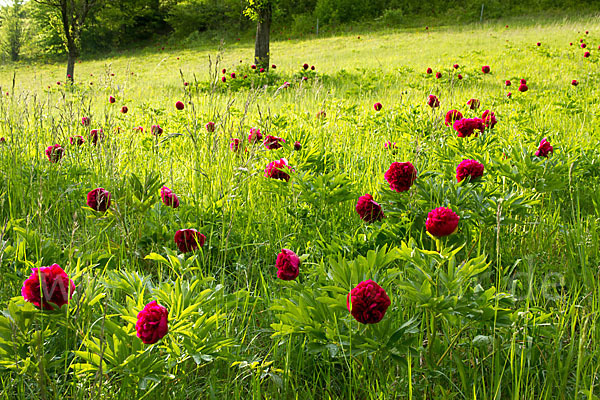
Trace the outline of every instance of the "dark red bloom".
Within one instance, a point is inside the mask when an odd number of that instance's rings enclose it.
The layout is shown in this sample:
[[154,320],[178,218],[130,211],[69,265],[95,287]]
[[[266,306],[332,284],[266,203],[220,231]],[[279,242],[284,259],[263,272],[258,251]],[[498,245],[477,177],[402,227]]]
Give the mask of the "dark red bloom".
[[264,176],[274,179],[289,181],[290,177],[289,173],[285,170],[292,170],[288,164],[286,159],[282,158],[283,159],[272,161],[274,162],[269,163],[265,169]]
[[264,73],[265,72],[265,68],[263,68],[261,67],[259,71],[260,73]]
[[252,144],[253,143],[257,143],[262,140],[263,136],[258,128],[251,128],[250,131],[248,138],[248,142]]
[[313,64],[311,67],[312,72],[313,71],[315,70],[315,66]]
[[439,107],[440,103],[438,98],[434,95],[429,95],[427,104],[432,108],[434,108]]
[[294,144],[294,150],[298,151],[302,149],[302,146],[300,142],[298,141],[297,140]]
[[376,102],[373,106],[376,111],[380,111],[382,108],[382,104],[380,102]]
[[6,143],[6,139],[4,137],[0,137],[0,144],[4,144]]
[[111,96],[109,96],[109,103],[111,103],[111,104],[116,102],[116,101],[115,97]]
[[271,68],[274,69],[276,69],[276,65],[274,64],[272,64]]
[[460,80],[464,79],[462,78],[464,77],[460,74],[458,74],[457,78]]
[[288,281],[296,278],[299,274],[299,270],[300,260],[298,256],[292,251],[284,248],[278,255],[276,260],[277,276],[280,279]]
[[264,140],[263,144],[267,149],[271,150],[278,149],[282,147],[281,143],[285,143],[285,139],[271,135],[267,135]]
[[454,64],[453,67],[454,69],[458,69],[459,67],[459,65],[458,64]]
[[452,126],[455,121],[463,118],[463,115],[457,110],[449,110],[445,116],[445,125],[448,126]]
[[483,73],[486,74],[490,72],[490,67],[487,65],[483,66],[482,65],[482,69],[481,67]]
[[442,76],[441,72],[437,72],[435,76],[436,76],[437,79],[440,79]]
[[475,110],[479,108],[480,104],[480,102],[478,99],[472,98],[471,99],[467,101],[467,105],[471,110]]
[[163,204],[169,207],[175,208],[179,207],[180,203],[178,197],[173,193],[171,189],[165,186],[163,186],[160,193]]
[[506,94],[507,98],[511,98],[512,97],[512,93],[510,92],[509,92]]
[[587,51],[584,53],[584,57],[587,58],[591,56],[589,55],[591,55],[589,51]]
[[374,201],[372,196],[369,194],[365,194],[364,196],[360,196],[357,203],[355,208],[361,219],[368,223],[380,220],[384,217],[384,212],[383,214],[382,208],[378,203]]
[[224,75],[221,79],[222,82],[225,83],[227,79],[226,78]]
[[44,310],[54,310],[54,304],[59,308],[68,303],[75,289],[75,285],[62,268],[58,264],[54,264],[49,267],[32,268],[32,273],[24,282],[21,290],[21,294],[26,301]]
[[518,89],[520,92],[524,92],[528,91],[528,87],[525,83],[521,83]]
[[520,79],[520,84],[527,84],[527,83],[526,79],[522,79],[524,78]]
[[510,80],[506,80],[505,82],[505,86],[511,86],[511,81]]
[[142,311],[139,312],[137,316],[136,328],[137,336],[146,344],[153,344],[157,342],[168,333],[168,312],[166,308],[160,305],[155,300],[145,305]]
[[121,109],[121,111],[124,115],[125,114],[128,112],[128,108],[127,106],[123,106]]
[[252,64],[251,67],[251,69],[255,69],[258,67],[256,65]]
[[190,252],[204,246],[206,238],[203,234],[199,233],[196,229],[179,229],[174,236],[174,240],[180,252],[185,253]]
[[431,68],[427,68],[426,72],[427,74],[431,74],[433,72]]
[[222,69],[222,74],[225,74],[226,73],[226,69],[224,69],[226,68]]
[[205,126],[206,130],[211,133],[214,132],[215,128],[215,123],[213,122],[208,122]]
[[581,46],[581,48],[585,48],[588,46],[584,43],[582,43]]
[[482,132],[485,130],[485,125],[482,119],[478,118],[466,119],[468,118],[464,118],[454,122],[453,127],[458,133],[458,137],[468,137],[475,133],[476,137],[479,134],[474,132],[477,131]]
[[177,101],[175,105],[177,110],[183,110],[185,107],[183,102],[179,101]]
[[102,140],[104,137],[102,129],[92,129],[90,132],[90,137],[93,145],[97,145],[98,141],[102,141]]
[[89,126],[91,121],[89,117],[82,117],[81,124],[86,127],[88,127]]
[[234,72],[233,71],[230,75],[231,78],[234,79],[236,78],[236,73]]
[[380,322],[383,318],[388,308],[391,304],[390,299],[384,289],[380,287],[377,283],[371,280],[361,282],[354,288],[350,292],[347,296],[347,307],[353,317],[359,322],[365,324],[372,324]]
[[457,166],[456,173],[457,182],[460,182],[466,178],[470,176],[470,181],[472,182],[483,176],[484,169],[484,165],[480,163],[476,160],[469,159],[465,159]]
[[449,208],[439,207],[429,212],[426,222],[426,228],[429,233],[437,237],[442,237],[450,235],[456,231],[460,217]]
[[537,46],[541,46],[541,42],[537,42]]
[[306,70],[310,67],[309,66],[306,62],[304,65],[303,63],[303,69]]
[[548,142],[546,138],[544,138],[540,143],[538,149],[535,154],[538,157],[548,157],[549,153],[553,153],[553,146]]
[[487,129],[488,128],[492,128],[497,124],[497,120],[495,116],[494,112],[490,111],[491,110],[486,110],[482,115],[481,119],[482,119]]
[[102,188],[97,188],[87,193],[87,205],[96,211],[102,212],[106,212],[110,206],[111,200],[111,193],[106,190]]
[[240,144],[241,142],[239,138],[233,138],[230,143],[230,149],[234,152],[238,152],[240,148]]
[[71,145],[75,145],[80,146],[85,142],[83,137],[80,135],[76,135],[78,136],[71,137],[69,138]]
[[152,125],[151,130],[152,135],[157,136],[161,135],[163,132],[163,128],[159,126],[161,125],[156,124],[158,125]]
[[573,79],[571,83],[573,86],[577,86],[579,83],[578,81],[574,79],[574,81]]
[[45,153],[51,163],[55,163],[59,161],[63,156],[64,154],[64,149],[58,144],[54,144],[56,145],[50,146],[46,149]]
[[416,170],[413,165],[409,162],[393,162],[385,173],[384,177],[389,184],[391,189],[397,192],[403,192],[408,190],[412,185],[416,179]]

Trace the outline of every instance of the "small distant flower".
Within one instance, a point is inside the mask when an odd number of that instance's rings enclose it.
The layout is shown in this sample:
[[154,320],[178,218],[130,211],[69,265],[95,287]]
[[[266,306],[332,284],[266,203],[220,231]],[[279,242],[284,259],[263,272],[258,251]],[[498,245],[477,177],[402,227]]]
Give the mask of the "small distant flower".
[[440,207],[430,211],[426,221],[426,230],[432,235],[436,237],[441,237],[448,236],[454,233],[457,229],[460,217],[449,208]]
[[257,143],[262,140],[263,136],[259,129],[257,128],[251,128],[250,131],[248,138],[248,142],[252,144],[253,143]]
[[475,110],[479,108],[480,104],[480,102],[478,99],[472,98],[471,99],[467,101],[467,105],[471,110]]
[[382,104],[380,102],[376,102],[373,106],[376,111],[380,111],[382,108]]
[[157,342],[168,333],[168,310],[163,306],[159,305],[155,300],[145,305],[142,311],[139,312],[137,316],[136,328],[137,336],[146,344],[153,344]]
[[475,133],[476,137],[479,134],[474,132],[476,131],[483,132],[485,128],[485,125],[482,119],[478,118],[466,119],[468,118],[464,118],[454,122],[453,127],[458,133],[458,137],[468,137]]
[[225,76],[224,75],[221,79],[221,80],[224,84],[227,80]]
[[189,84],[188,82],[184,82],[183,85],[187,87]]
[[281,87],[282,89],[286,89],[290,87],[291,84],[289,83],[291,82],[285,81]]
[[454,64],[453,67],[454,69],[458,69],[459,67],[459,65],[458,64]]
[[96,211],[101,212],[106,212],[110,206],[111,202],[111,193],[103,188],[97,188],[87,193],[87,205]]
[[442,76],[441,72],[437,72],[435,75],[437,79],[440,79]]
[[303,69],[306,70],[310,67],[309,66],[306,62],[304,65],[303,63]]
[[583,43],[579,46],[583,49],[587,47],[586,43]]
[[244,74],[243,79],[247,79],[247,77],[249,76],[245,75]]
[[429,66],[426,71],[427,74],[432,74],[433,72],[431,68]]
[[0,137],[0,144],[4,144],[6,143],[6,139],[4,137]]
[[353,288],[347,296],[347,308],[353,317],[359,322],[363,324],[372,324],[380,322],[383,318],[388,308],[391,304],[390,299],[384,289],[380,287],[377,283],[371,280],[361,281],[355,288]]
[[163,129],[160,125],[156,124],[157,125],[152,125],[151,130],[151,134],[155,136],[158,136],[162,134],[163,133]]
[[38,308],[44,310],[55,310],[54,305],[59,308],[68,303],[75,290],[75,285],[62,268],[58,264],[54,264],[48,267],[32,268],[32,274],[25,280],[21,289],[21,294],[27,302],[31,303]]
[[233,71],[230,75],[231,78],[234,79],[236,78],[236,73],[234,72]]
[[303,81],[307,81],[308,79],[308,77],[304,76],[300,79]]
[[240,144],[241,142],[239,138],[233,138],[230,143],[230,149],[234,152],[238,152],[240,148]]
[[511,98],[512,97],[512,93],[510,92],[509,92],[506,94],[507,98]]
[[457,78],[460,80],[464,79],[462,78],[464,77],[460,74],[458,74]]
[[70,137],[69,140],[71,145],[75,145],[80,146],[85,142],[84,138],[80,135],[76,135],[78,136]]
[[360,196],[357,203],[355,208],[361,219],[368,223],[380,220],[384,217],[384,212],[383,214],[382,208],[378,203],[374,201],[372,196],[369,194],[365,194],[364,196]]
[[258,67],[254,64],[252,64],[251,67],[251,69],[255,69]]
[[178,208],[180,204],[179,200],[175,193],[173,193],[171,189],[165,186],[164,185],[161,189],[160,193],[161,199],[164,205],[170,207],[174,208]]
[[280,279],[288,281],[293,280],[298,277],[299,273],[300,258],[292,251],[284,248],[278,255],[276,260],[277,276]]
[[222,69],[221,73],[222,71],[222,74],[224,74],[226,73],[226,69],[224,69],[226,68]]
[[93,145],[97,146],[98,141],[102,141],[102,140],[104,137],[102,129],[92,129],[90,132],[90,137]]
[[58,144],[54,144],[56,145],[50,146],[46,149],[45,153],[51,163],[55,163],[59,161],[63,156],[64,154],[64,149]]
[[393,162],[385,173],[384,177],[391,189],[397,192],[403,192],[409,190],[416,179],[416,170],[410,162]]
[[490,67],[487,65],[484,66],[483,65],[481,69],[484,74],[486,74],[490,72]]
[[215,123],[213,122],[208,122],[205,126],[206,130],[211,133],[215,131]]
[[319,119],[325,118],[327,115],[325,111],[326,110],[321,110],[316,113],[316,118]]
[[520,79],[520,84],[527,84],[527,83],[526,79]]
[[584,54],[585,59],[586,58],[589,58],[590,56],[590,52],[588,51],[587,50]]
[[259,71],[260,73],[264,73],[265,72],[265,68],[263,68],[261,67]]
[[537,42],[537,46],[541,46],[541,42]]
[[439,107],[440,103],[438,98],[434,95],[429,95],[427,104],[432,108],[434,108]]
[[190,252],[195,250],[199,247],[203,247],[205,243],[206,237],[195,229],[179,229],[174,236],[174,240],[180,252],[185,253]]
[[265,169],[264,176],[269,178],[281,180],[289,181],[290,176],[287,170],[292,170],[288,164],[286,158],[281,158],[283,159],[273,161],[273,162],[269,163]]
[[278,149],[282,147],[281,143],[285,143],[285,140],[279,137],[278,137],[271,135],[267,135],[264,140],[263,144],[267,149],[272,150]]
[[175,105],[176,109],[181,111],[182,110],[186,107],[185,106],[183,102],[179,101],[177,101]]
[[302,144],[298,141],[297,140],[294,144],[294,150],[298,151],[302,149]]
[[271,68],[274,69],[276,69],[276,65],[274,64],[272,64]]
[[81,123],[83,126],[88,127],[90,125],[91,121],[89,117],[82,117]]
[[60,86],[61,84],[61,82],[60,81],[55,82],[58,83],[56,84]]
[[573,86],[577,86],[579,83],[578,81],[574,79],[574,81],[573,79],[571,83]]
[[571,42],[568,44],[571,46],[574,44]]
[[589,34],[589,31],[586,30],[585,33],[586,35]]
[[545,137],[540,143],[538,149],[535,154],[538,157],[548,157],[549,153],[553,153],[553,147]]
[[492,128],[496,125],[497,121],[494,112],[490,111],[491,110],[486,110],[482,115],[481,119],[482,119],[487,129],[488,128]]
[[111,103],[111,104],[116,102],[116,101],[115,97],[111,96],[109,96],[109,103]]
[[506,80],[505,82],[505,86],[511,86],[511,81],[510,80]]
[[451,110],[446,113],[445,118],[445,125],[448,126],[452,126],[455,121],[463,118],[463,115],[457,110]]
[[528,91],[528,87],[525,83],[521,83],[518,89],[520,92],[524,92]]
[[126,114],[128,112],[128,108],[127,106],[123,106],[121,109],[121,113]]
[[310,69],[313,71],[315,70],[315,66],[313,64]]
[[456,173],[457,182],[460,182],[466,178],[470,176],[470,181],[472,182],[478,179],[483,176],[484,166],[476,160],[469,159],[465,159],[457,166]]

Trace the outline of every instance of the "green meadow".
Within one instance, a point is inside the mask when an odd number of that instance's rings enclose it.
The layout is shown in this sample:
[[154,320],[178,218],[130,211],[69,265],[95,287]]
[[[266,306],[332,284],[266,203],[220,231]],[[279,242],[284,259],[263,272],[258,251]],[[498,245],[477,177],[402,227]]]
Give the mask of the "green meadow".
[[[302,38],[274,31],[271,47],[271,70],[261,73],[251,68],[255,43],[248,37],[178,42],[173,39],[76,63],[74,84],[66,82],[64,62],[28,62],[0,65],[0,227],[0,398],[215,399],[595,399],[599,398],[600,214],[600,70],[600,23],[596,17],[513,18],[481,24],[404,29],[354,27]],[[58,264],[75,284],[61,307],[36,307],[21,292],[33,269]],[[377,323],[360,323],[349,310],[359,307],[347,295],[367,279],[379,284],[391,301]],[[136,328],[142,309],[154,300],[168,311],[168,332],[151,343],[143,343]],[[451,109],[470,119],[492,110],[498,122],[464,138],[444,118]],[[431,235],[426,224],[430,212],[439,207],[449,208],[460,218],[456,230],[445,236]],[[407,191],[394,191],[385,175],[394,162],[414,164],[416,178]],[[300,258],[299,275],[291,280],[278,279],[276,263],[282,249],[290,249]],[[383,216],[367,222],[357,211],[357,201],[367,193],[381,206]],[[173,240],[179,229],[195,229],[206,238],[185,252]],[[457,166],[464,160],[476,160],[484,166],[483,176],[457,180]],[[110,192],[110,207],[99,211],[88,203],[88,193],[98,187]],[[284,140],[277,150],[247,139],[252,128]],[[268,164],[284,159],[289,180],[268,176]],[[160,196],[165,185],[179,198],[179,207],[168,206]],[[552,145],[551,153],[535,156],[543,138]],[[46,149],[57,144],[64,150],[47,156]],[[428,106],[429,95],[439,98],[439,107]],[[479,99],[479,108],[467,106],[469,99]],[[69,141],[79,135],[85,142],[79,146]],[[159,125],[164,132],[153,135],[151,126]],[[524,78],[528,91],[518,90]],[[99,132],[94,146],[92,130]]]

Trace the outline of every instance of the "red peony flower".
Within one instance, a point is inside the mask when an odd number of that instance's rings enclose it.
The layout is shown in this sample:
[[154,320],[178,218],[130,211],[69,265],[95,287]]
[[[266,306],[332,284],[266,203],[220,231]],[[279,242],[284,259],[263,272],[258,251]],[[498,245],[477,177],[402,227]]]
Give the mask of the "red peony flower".
[[240,144],[241,142],[239,138],[233,138],[230,143],[230,149],[234,152],[238,152],[240,148]]
[[263,136],[258,128],[251,128],[250,131],[248,138],[248,142],[252,144],[253,143],[257,143],[262,140]]
[[215,123],[213,122],[208,122],[205,126],[206,130],[211,133],[214,132],[215,128]]
[[159,126],[161,125],[156,124],[158,125],[152,125],[151,130],[152,135],[157,136],[161,135],[163,132],[163,128]]
[[454,69],[458,69],[459,67],[459,65],[458,64],[454,64],[453,67]]
[[408,190],[412,185],[416,179],[416,170],[413,165],[409,162],[393,162],[385,173],[384,177],[389,184],[390,188],[391,189],[397,192],[403,192]]
[[373,106],[376,111],[380,111],[382,108],[382,104],[380,102],[376,102]]
[[549,153],[553,153],[553,146],[548,142],[546,138],[544,138],[540,143],[538,149],[535,154],[538,157],[548,157]]
[[484,74],[486,74],[490,72],[490,67],[487,65],[484,66],[483,65],[481,69]]
[[263,144],[267,149],[271,150],[278,149],[282,147],[281,143],[285,143],[285,140],[279,137],[274,136],[270,135],[267,135],[264,140]]
[[263,68],[261,67],[259,71],[260,73],[264,73],[265,72],[265,68]]
[[435,76],[436,76],[436,79],[440,79],[442,76],[441,72],[437,72]]
[[460,80],[464,79],[462,78],[464,77],[460,74],[458,74],[457,78]]
[[276,65],[274,64],[272,64],[271,68],[274,69],[276,69]]
[[297,140],[294,144],[294,150],[298,151],[302,149],[302,146],[300,142],[298,141]]
[[474,132],[477,131],[482,132],[485,130],[485,125],[482,119],[478,118],[474,118],[470,119],[463,118],[454,122],[453,127],[458,133],[458,137],[468,137],[475,133],[476,137],[479,134]]
[[455,121],[463,118],[463,115],[457,110],[452,110],[448,111],[445,117],[445,125],[448,126],[452,125]]
[[155,300],[145,305],[142,311],[139,312],[137,316],[136,328],[137,336],[146,344],[153,344],[157,342],[168,333],[168,312],[166,308],[160,305]]
[[109,103],[111,103],[111,104],[116,102],[116,101],[115,97],[111,96],[109,96]]
[[480,104],[480,102],[478,99],[472,98],[471,99],[467,101],[467,105],[471,110],[475,110],[479,108]]
[[199,233],[196,229],[179,229],[174,236],[174,240],[180,252],[185,253],[190,252],[204,246],[206,238],[203,234]]
[[83,126],[88,127],[90,125],[91,121],[89,117],[82,117],[81,123]]
[[509,92],[506,94],[507,98],[511,98],[512,97],[512,93],[510,92]]
[[226,69],[224,69],[226,68],[222,69],[221,73],[222,71],[222,74],[224,74],[226,73]]
[[179,101],[177,101],[175,105],[176,109],[179,110],[183,110],[185,107],[183,102]]
[[528,91],[528,87],[525,83],[521,83],[518,89],[520,92],[524,92]]
[[75,145],[80,146],[85,142],[83,137],[80,135],[76,135],[78,136],[71,137],[69,138],[70,142],[71,145]]
[[439,107],[440,103],[438,98],[434,95],[429,95],[427,104],[432,108],[434,108]]
[[4,137],[0,137],[0,144],[4,144],[6,143],[6,139]]
[[384,217],[384,214],[381,207],[378,203],[374,201],[372,196],[369,194],[365,194],[364,196],[360,196],[357,203],[355,208],[361,219],[368,223],[380,220]]
[[234,72],[233,71],[230,75],[231,78],[234,79],[236,78],[236,73]]
[[303,69],[306,70],[310,67],[309,66],[306,62],[304,65],[303,63]]
[[102,140],[104,137],[102,129],[92,129],[90,132],[90,137],[93,145],[97,145],[98,141],[102,141]]
[[460,182],[466,178],[470,176],[470,181],[472,182],[478,179],[483,176],[484,169],[484,165],[475,160],[465,159],[457,166],[456,173],[457,182]]
[[431,74],[433,72],[431,68],[427,68],[426,72],[427,74]]
[[102,212],[106,212],[110,206],[111,200],[111,193],[102,188],[97,188],[87,193],[87,205],[96,211]]
[[312,71],[315,71],[315,66],[313,65],[310,67]]
[[125,114],[128,112],[128,108],[127,106],[123,106],[121,109],[121,111],[124,115]]
[[281,158],[283,159],[272,161],[274,162],[269,163],[265,169],[264,176],[275,179],[289,181],[290,176],[285,169],[291,170],[291,168],[288,164],[286,158]]
[[45,153],[51,163],[55,163],[59,161],[63,157],[64,153],[64,149],[58,144],[54,144],[56,145],[50,146],[46,149]]
[[372,280],[361,281],[355,288],[353,288],[347,296],[347,307],[353,317],[359,322],[365,324],[371,324],[380,322],[383,318],[388,308],[391,304],[390,299],[385,290]]
[[300,260],[298,256],[292,251],[288,249],[282,249],[278,255],[276,260],[277,276],[280,279],[288,281],[296,278],[299,274],[299,270]]
[[460,217],[449,208],[439,207],[429,212],[426,222],[426,228],[429,233],[437,237],[442,237],[450,235],[456,231],[457,229]]
[[585,48],[588,46],[584,43],[582,43],[581,46],[581,48]]
[[165,186],[163,186],[160,193],[163,204],[169,207],[175,208],[179,207],[180,203],[178,198],[172,191],[172,190]]
[[506,80],[505,82],[505,86],[511,86],[511,81],[510,80]]
[[54,304],[59,308],[68,303],[75,289],[75,285],[62,268],[58,264],[54,264],[49,267],[32,268],[32,273],[24,282],[21,290],[21,294],[26,301],[44,310],[54,310]]
[[227,79],[226,78],[224,75],[221,79],[222,82],[225,83]]
[[520,84],[527,84],[527,83],[526,79],[520,79]]
[[577,86],[579,83],[578,81],[574,79],[574,81],[573,79],[571,83],[573,86]]
[[541,46],[541,42],[537,42],[537,46]]
[[584,57],[587,58],[591,56],[589,55],[591,55],[589,51],[587,51],[584,53]]
[[491,110],[486,110],[482,115],[481,119],[482,119],[487,129],[488,128],[492,128],[497,124],[497,120],[495,116],[494,112],[490,111]]
[[251,69],[255,69],[258,67],[256,65],[252,64],[251,67]]

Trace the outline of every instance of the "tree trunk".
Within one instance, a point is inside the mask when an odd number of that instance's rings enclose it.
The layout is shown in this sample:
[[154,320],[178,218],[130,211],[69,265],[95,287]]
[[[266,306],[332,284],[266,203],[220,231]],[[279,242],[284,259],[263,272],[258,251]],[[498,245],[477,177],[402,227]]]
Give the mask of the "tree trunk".
[[79,52],[77,47],[75,43],[74,43],[67,45],[68,49],[68,53],[67,74],[67,79],[71,82],[75,81],[74,80],[74,67],[77,59],[79,55]]
[[255,47],[255,64],[260,67],[265,68],[267,71],[269,67],[270,51],[269,47],[270,45],[270,28],[272,15],[272,11],[270,3],[263,8],[261,8],[257,25],[257,29]]

